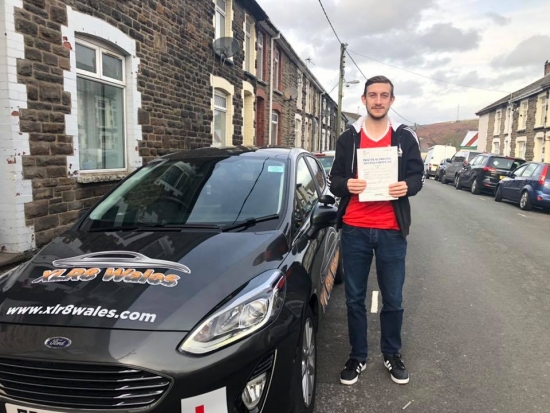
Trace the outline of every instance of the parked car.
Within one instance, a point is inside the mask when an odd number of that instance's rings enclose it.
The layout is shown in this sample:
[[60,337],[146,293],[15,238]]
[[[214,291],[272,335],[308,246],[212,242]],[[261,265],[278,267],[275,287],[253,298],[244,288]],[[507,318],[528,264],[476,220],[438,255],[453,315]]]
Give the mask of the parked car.
[[447,166],[450,162],[451,161],[450,158],[449,158],[442,160],[436,170],[435,175],[435,179],[436,181],[440,181],[444,173]]
[[530,210],[534,207],[540,207],[550,212],[550,164],[539,162],[528,162],[508,174],[497,186],[495,194],[495,201],[499,202],[503,200],[508,200],[518,204],[522,210]]
[[120,183],[68,231],[53,240],[30,261],[0,279],[0,399],[3,413],[104,412],[264,412],[313,411],[317,373],[316,330],[329,300],[339,262],[339,239],[334,227],[337,213],[321,165],[310,153],[299,149],[254,149],[241,147],[198,149],[170,155],[151,161]]
[[446,184],[450,182],[454,183],[456,177],[463,167],[471,160],[476,156],[480,154],[480,152],[468,151],[457,151],[450,160],[445,170],[445,173],[441,177],[441,183]]
[[446,159],[450,157],[456,153],[456,148],[452,146],[444,145],[435,145],[428,149],[424,162],[424,174],[425,178],[436,177],[436,172],[442,160]]
[[323,151],[325,152],[315,153],[315,155],[323,167],[323,168],[327,175],[329,174],[333,164],[335,155],[335,151]]
[[499,181],[505,177],[507,173],[525,163],[524,159],[508,157],[492,154],[480,154],[474,158],[467,164],[463,168],[457,175],[455,179],[455,187],[459,190],[463,188],[470,189],[473,194],[479,194],[483,191],[488,191],[493,194]]

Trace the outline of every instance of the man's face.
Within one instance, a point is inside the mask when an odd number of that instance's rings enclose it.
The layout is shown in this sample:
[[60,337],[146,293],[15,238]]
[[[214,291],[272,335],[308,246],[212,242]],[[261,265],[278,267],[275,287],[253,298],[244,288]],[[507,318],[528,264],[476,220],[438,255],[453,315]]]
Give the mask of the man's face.
[[368,113],[373,119],[379,120],[385,117],[394,101],[394,98],[391,94],[391,85],[386,83],[375,83],[368,86],[366,96],[362,96],[362,101],[365,105]]

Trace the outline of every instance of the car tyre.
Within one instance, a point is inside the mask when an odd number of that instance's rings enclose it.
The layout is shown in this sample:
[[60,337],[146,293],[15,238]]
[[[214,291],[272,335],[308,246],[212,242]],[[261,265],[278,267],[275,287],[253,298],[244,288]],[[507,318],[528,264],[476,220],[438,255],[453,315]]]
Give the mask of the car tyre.
[[460,180],[460,176],[458,174],[455,178],[454,183],[454,185],[457,190],[461,190],[463,186]]
[[477,181],[477,179],[474,179],[471,188],[471,193],[477,195],[479,195],[481,192],[481,190]]
[[317,378],[317,358],[316,335],[316,326],[312,310],[307,303],[302,328],[302,333],[297,353],[297,358],[295,364],[295,370],[293,383],[294,397],[292,408],[292,413],[312,413],[314,409]]
[[497,187],[495,193],[495,198],[494,198],[496,202],[501,202],[503,198],[502,197],[502,190],[500,185],[498,186]]
[[527,211],[531,210],[532,209],[532,205],[530,200],[529,199],[529,195],[528,191],[523,191],[522,195],[521,193],[520,204],[520,209]]
[[440,180],[442,184],[447,184],[447,179],[444,173],[441,177],[441,180]]

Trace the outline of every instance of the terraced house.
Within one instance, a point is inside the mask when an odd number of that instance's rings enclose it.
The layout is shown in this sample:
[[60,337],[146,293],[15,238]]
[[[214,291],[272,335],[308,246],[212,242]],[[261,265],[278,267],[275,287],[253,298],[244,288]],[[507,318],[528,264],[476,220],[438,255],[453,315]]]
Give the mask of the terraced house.
[[498,154],[518,157],[528,160],[550,162],[550,63],[548,60],[544,66],[544,76],[535,82],[499,100],[484,108],[477,113],[479,117],[479,132],[478,149]]
[[334,145],[336,105],[255,0],[1,0],[0,6],[0,52],[0,228],[0,252],[16,253],[36,249],[68,228],[82,210],[94,204],[120,180],[151,159],[171,152],[206,146],[280,144],[302,146],[311,150],[327,149]]

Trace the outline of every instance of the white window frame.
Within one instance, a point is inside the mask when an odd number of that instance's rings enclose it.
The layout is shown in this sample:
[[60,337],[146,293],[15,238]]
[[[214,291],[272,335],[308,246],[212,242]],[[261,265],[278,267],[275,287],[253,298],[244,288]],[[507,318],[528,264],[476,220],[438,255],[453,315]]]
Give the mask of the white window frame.
[[[527,143],[527,138],[528,137],[525,136],[521,137],[517,137],[516,139],[515,152],[515,156],[524,159],[526,159]],[[525,152],[522,154],[520,150],[520,144],[524,145]]]
[[310,92],[310,85],[308,80],[306,78],[305,85],[306,89],[305,108],[306,113],[309,113]]
[[[270,127],[272,132],[271,135],[272,145],[277,145],[278,141],[279,120],[279,113],[275,111],[272,111],[270,119]],[[273,130],[273,125],[276,125],[275,129]]]
[[[229,17],[227,12],[228,6],[231,7],[230,0],[222,0],[225,1],[225,10],[224,10],[218,5],[218,1],[214,0],[215,8],[214,22],[215,32],[215,39],[221,38],[227,36],[227,29],[228,17]],[[224,24],[224,29],[222,32],[217,26],[217,17],[218,13],[224,17],[225,25]]]
[[274,90],[279,90],[280,82],[280,53],[279,49],[275,48],[273,53],[274,55],[273,60],[274,58],[273,71],[274,71],[273,76],[273,86]]
[[[245,38],[243,44],[244,55],[243,64],[243,70],[249,73],[253,73],[254,69],[255,55],[255,39],[256,35],[254,26],[255,22],[249,15],[245,14],[243,29],[244,34]],[[247,26],[249,26],[249,30],[247,30]]]
[[[75,57],[76,55],[76,44],[95,50],[96,68],[96,73],[81,69],[76,68],[76,61],[75,64],[77,79],[79,77],[116,87],[122,89],[122,99],[123,131],[122,135],[125,152],[123,160],[124,164],[122,168],[99,169],[81,169],[79,163],[79,169],[82,174],[92,174],[124,171],[128,171],[128,139],[126,89],[126,56],[118,53],[104,44],[101,40],[96,43],[89,40],[77,37],[75,41]],[[103,53],[121,60],[122,66],[121,65],[122,80],[116,79],[103,75]],[[78,145],[80,148],[80,137],[78,137],[79,142]]]
[[296,105],[297,109],[302,109],[303,91],[303,76],[301,71],[297,68],[297,78],[296,82],[297,92],[297,100]]
[[[227,146],[227,141],[229,133],[228,125],[230,116],[230,109],[229,107],[230,103],[229,101],[231,97],[229,94],[222,89],[218,88],[215,88],[213,98],[214,104],[214,118],[216,110],[217,111],[226,113],[225,120],[225,124],[224,137],[221,141],[219,146],[214,143],[214,136],[215,130],[213,127],[212,134],[212,147],[220,147]],[[222,98],[226,100],[226,107],[217,106],[215,102],[216,100],[216,96]]]
[[258,47],[257,56],[257,66],[256,73],[257,79],[263,81],[264,71],[264,35],[262,32],[258,32],[257,41],[257,49]]
[[502,109],[500,109],[495,112],[494,131],[494,133],[492,133],[496,136],[500,135],[500,128],[502,120]]
[[504,132],[505,134],[509,134],[511,132],[512,128],[512,124],[513,116],[512,118],[513,110],[512,108],[509,104],[506,110],[506,115],[505,119]]
[[545,91],[545,93],[539,94],[537,101],[537,106],[535,118],[535,128],[544,127],[546,114],[548,110],[548,98]]
[[492,142],[491,153],[496,154],[500,154],[500,142],[501,144],[500,138],[494,138]]
[[518,119],[518,129],[516,130],[520,131],[525,130],[527,126],[528,105],[528,100],[524,100],[520,102],[519,116]]
[[299,148],[302,147],[302,132],[303,124],[302,117],[299,115],[295,115],[295,144],[294,146]]

